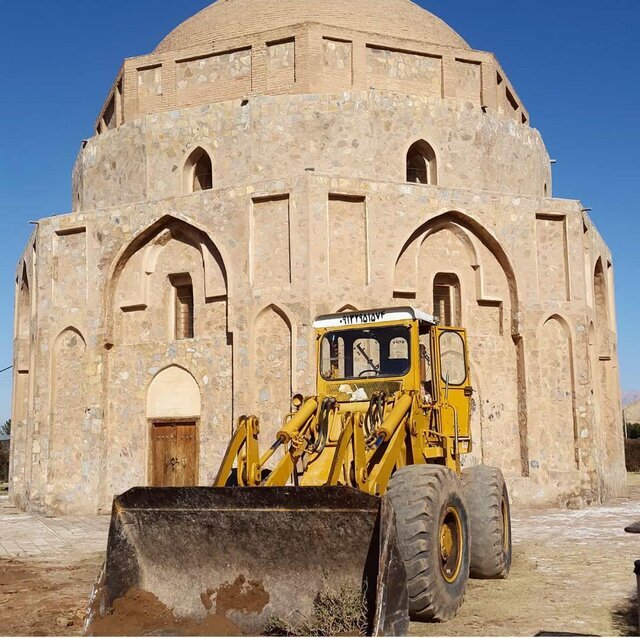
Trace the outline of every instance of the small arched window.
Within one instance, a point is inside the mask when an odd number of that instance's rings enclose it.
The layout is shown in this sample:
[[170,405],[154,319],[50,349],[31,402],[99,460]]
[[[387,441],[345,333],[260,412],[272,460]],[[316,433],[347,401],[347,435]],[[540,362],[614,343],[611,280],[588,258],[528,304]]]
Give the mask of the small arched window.
[[185,164],[185,168],[184,172],[185,178],[185,185],[187,192],[197,192],[212,189],[213,185],[213,179],[212,162],[210,157],[206,151],[198,146],[190,155]]
[[406,165],[406,181],[412,183],[437,185],[437,162],[434,150],[426,141],[420,140],[412,145],[407,152]]
[[461,305],[460,282],[458,278],[455,274],[443,273],[439,273],[434,277],[433,292],[433,313],[440,321],[441,325],[453,327],[461,325]]

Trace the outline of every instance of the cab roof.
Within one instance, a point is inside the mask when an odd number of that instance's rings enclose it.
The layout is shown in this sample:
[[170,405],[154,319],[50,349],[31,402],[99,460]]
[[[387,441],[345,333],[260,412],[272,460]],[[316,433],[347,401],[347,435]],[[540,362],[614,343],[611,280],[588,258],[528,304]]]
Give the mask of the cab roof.
[[383,324],[391,322],[406,320],[418,320],[433,325],[438,325],[438,319],[431,315],[410,306],[373,309],[358,311],[344,312],[317,316],[313,323],[313,328],[340,328],[352,325],[373,324]]

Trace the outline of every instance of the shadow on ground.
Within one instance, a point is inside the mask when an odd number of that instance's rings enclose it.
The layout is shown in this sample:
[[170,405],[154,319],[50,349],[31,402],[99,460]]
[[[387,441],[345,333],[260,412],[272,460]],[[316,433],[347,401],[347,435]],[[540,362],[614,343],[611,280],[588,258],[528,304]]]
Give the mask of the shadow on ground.
[[625,600],[611,610],[612,624],[621,636],[639,636],[638,611],[638,596],[637,591],[635,591]]

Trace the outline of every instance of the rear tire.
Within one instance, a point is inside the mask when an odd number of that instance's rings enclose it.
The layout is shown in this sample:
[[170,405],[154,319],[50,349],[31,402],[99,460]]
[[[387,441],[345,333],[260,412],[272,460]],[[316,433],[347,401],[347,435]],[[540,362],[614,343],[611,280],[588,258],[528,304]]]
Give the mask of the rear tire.
[[479,465],[463,470],[461,479],[467,501],[471,533],[471,550],[470,577],[480,579],[506,579],[509,573],[512,560],[512,546],[510,508],[507,489],[501,469]]
[[418,621],[444,621],[454,617],[463,601],[468,578],[470,558],[469,525],[462,485],[457,475],[446,467],[432,465],[414,465],[399,469],[390,479],[387,492],[395,512],[400,549],[406,569],[410,617]]

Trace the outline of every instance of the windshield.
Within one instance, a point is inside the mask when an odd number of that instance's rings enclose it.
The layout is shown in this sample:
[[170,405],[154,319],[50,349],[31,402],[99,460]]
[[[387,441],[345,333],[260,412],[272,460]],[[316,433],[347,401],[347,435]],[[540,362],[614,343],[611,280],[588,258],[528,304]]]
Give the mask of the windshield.
[[321,349],[320,373],[325,380],[345,380],[404,376],[410,370],[410,329],[404,325],[373,328],[361,328],[327,333],[323,338]]

